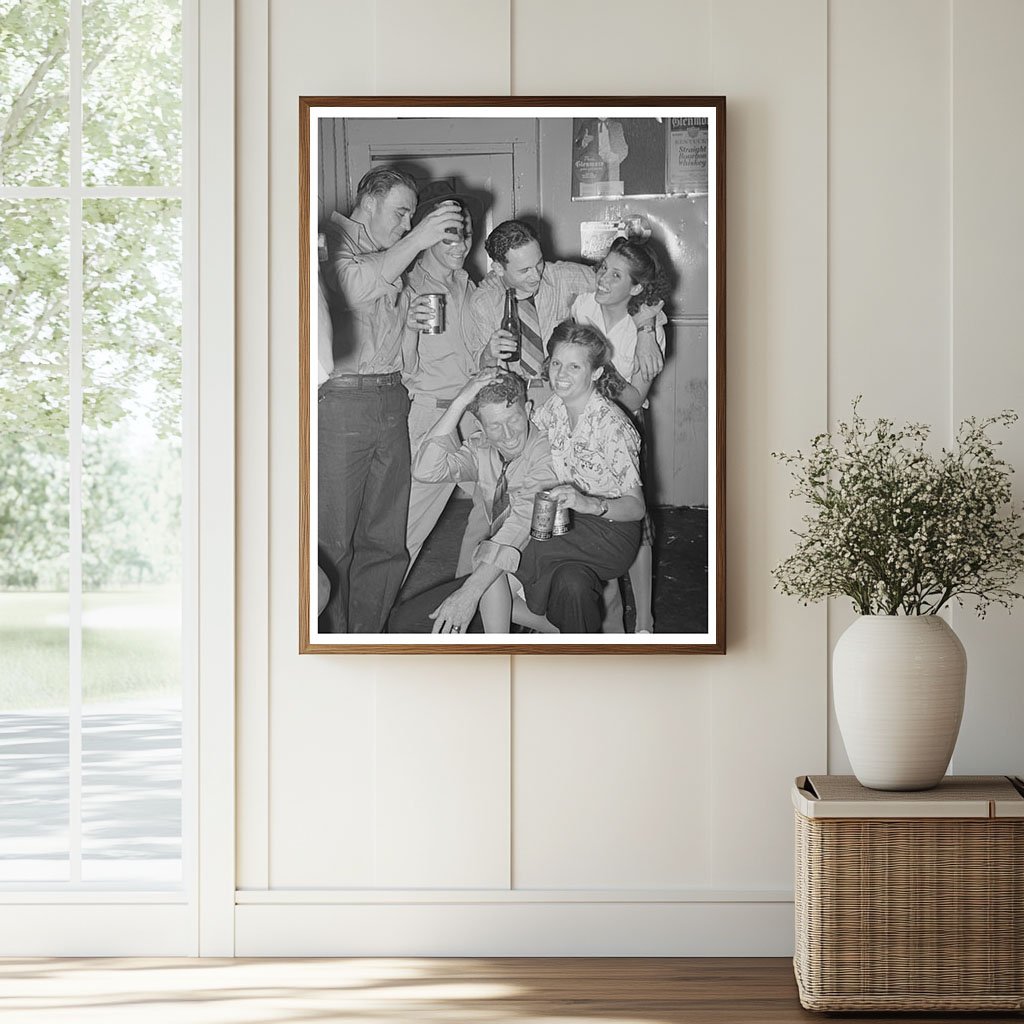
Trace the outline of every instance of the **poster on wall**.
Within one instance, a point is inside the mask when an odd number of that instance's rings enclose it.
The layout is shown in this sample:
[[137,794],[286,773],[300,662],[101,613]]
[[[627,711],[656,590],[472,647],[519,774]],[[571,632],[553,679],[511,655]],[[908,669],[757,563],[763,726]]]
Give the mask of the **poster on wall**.
[[667,149],[667,191],[674,194],[695,194],[706,193],[708,188],[708,120],[701,117],[674,117],[669,119],[669,132],[670,144]]
[[663,119],[647,117],[639,118],[573,118],[572,195],[573,199],[605,199],[611,197],[657,195],[665,193],[666,129]]
[[725,98],[573,98],[301,97],[299,103],[299,465],[299,648],[301,653],[725,653],[724,466]]

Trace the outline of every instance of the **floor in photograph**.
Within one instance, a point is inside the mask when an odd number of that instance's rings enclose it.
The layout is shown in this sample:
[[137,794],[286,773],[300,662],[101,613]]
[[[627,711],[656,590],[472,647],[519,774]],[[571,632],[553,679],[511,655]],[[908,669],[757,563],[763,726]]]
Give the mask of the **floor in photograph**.
[[[707,625],[707,510],[698,508],[657,507],[651,510],[655,539],[655,558],[653,607],[656,633],[705,633]],[[417,595],[435,584],[453,579],[466,522],[472,502],[457,490],[423,549],[400,595],[400,600]],[[632,599],[627,579],[624,585],[627,631],[632,631],[633,617]]]
[[[247,960],[249,959],[0,959],[0,1019],[5,1024],[361,1024],[662,1024],[805,1024],[837,1018],[805,1011],[800,1008],[790,961],[782,958],[450,959],[392,958]],[[898,1021],[925,1024],[951,1021],[1020,1024],[1021,1014],[920,1014],[842,1014],[850,1023]]]

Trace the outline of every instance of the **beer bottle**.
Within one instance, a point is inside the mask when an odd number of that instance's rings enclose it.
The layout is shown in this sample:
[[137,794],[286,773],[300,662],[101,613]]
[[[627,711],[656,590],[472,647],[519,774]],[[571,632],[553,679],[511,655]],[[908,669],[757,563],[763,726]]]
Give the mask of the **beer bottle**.
[[512,336],[516,346],[514,351],[505,358],[507,363],[519,360],[521,351],[521,328],[516,296],[514,288],[507,288],[505,294],[504,311],[500,326],[502,330],[509,332]]

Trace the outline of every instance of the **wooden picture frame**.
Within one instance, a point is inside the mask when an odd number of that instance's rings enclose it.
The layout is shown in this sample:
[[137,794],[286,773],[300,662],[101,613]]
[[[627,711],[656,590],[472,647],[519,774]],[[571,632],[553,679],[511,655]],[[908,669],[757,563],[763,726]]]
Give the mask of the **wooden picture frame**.
[[[543,654],[725,653],[725,99],[723,97],[301,97],[299,101],[299,653],[419,653]],[[550,602],[547,615],[587,624],[587,631],[464,632],[475,582],[440,607],[445,632],[420,632],[431,627],[412,613],[462,567],[486,582],[511,567],[530,543],[522,538],[538,477],[524,469],[527,458],[546,459],[548,435],[531,423],[528,447],[494,448],[490,412],[507,407],[485,394],[483,427],[466,411],[466,380],[497,359],[500,292],[525,265],[520,256],[542,253],[517,284],[518,307],[531,313],[546,344],[553,323],[575,312],[576,319],[620,340],[604,349],[616,355],[628,388],[615,399],[631,411],[608,412],[603,399],[587,399],[587,416],[599,407],[614,440],[595,434],[597,419],[559,440],[550,423],[569,412],[528,362],[498,365],[516,370],[528,381],[527,405],[508,399],[509,415],[524,425],[532,397],[549,403],[550,442],[558,481],[568,483],[581,574],[593,583],[569,618]],[[640,462],[653,568],[646,576],[637,555],[635,583],[607,587],[599,577],[612,571],[592,564],[607,532],[635,552],[638,487],[629,488]],[[449,274],[447,339],[413,330],[409,305],[441,273]],[[622,292],[609,285],[620,262],[639,244],[661,267],[655,284],[629,287],[630,317],[622,317]],[[415,246],[440,229],[425,224],[448,193],[459,200],[465,232],[448,227],[448,234],[418,250]],[[657,338],[665,361],[638,413],[646,387],[641,339]],[[620,474],[609,505],[583,470]],[[528,564],[545,566],[567,540],[522,555],[522,576]],[[648,622],[645,580],[652,580],[654,632],[604,632]],[[489,589],[489,623],[503,623],[504,589]],[[375,193],[356,193],[367,170],[392,169],[411,175],[369,178]],[[623,619],[614,623],[603,603],[622,593]],[[589,265],[617,238],[615,254],[599,265],[602,286]],[[444,269],[452,230],[457,238],[456,267]],[[662,295],[661,313],[632,296]],[[540,600],[535,579],[527,582],[531,607]],[[645,435],[643,454],[634,451],[634,428]],[[630,153],[643,154],[644,166],[629,167]],[[601,632],[593,632],[594,608],[600,606]],[[489,261],[483,248],[497,226]],[[418,555],[405,577],[410,548]],[[520,599],[515,615],[531,617]]]

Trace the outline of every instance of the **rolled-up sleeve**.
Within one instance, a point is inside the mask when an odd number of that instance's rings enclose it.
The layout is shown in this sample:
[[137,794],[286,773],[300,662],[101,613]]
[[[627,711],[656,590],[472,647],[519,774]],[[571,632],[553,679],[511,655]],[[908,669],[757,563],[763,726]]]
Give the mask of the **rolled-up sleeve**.
[[520,548],[498,543],[495,539],[481,541],[473,552],[471,565],[474,570],[481,565],[488,564],[493,565],[505,572],[514,572],[519,566],[521,555]]
[[331,285],[342,297],[348,308],[357,309],[371,304],[382,296],[393,295],[400,286],[400,282],[386,280],[382,272],[385,253],[357,253],[342,244],[331,252],[329,263],[330,271],[328,278]]
[[450,434],[445,436],[429,437],[423,442],[412,462],[412,477],[418,481],[428,483],[471,481],[478,479],[478,472],[476,456],[465,444],[459,445],[456,434]]

